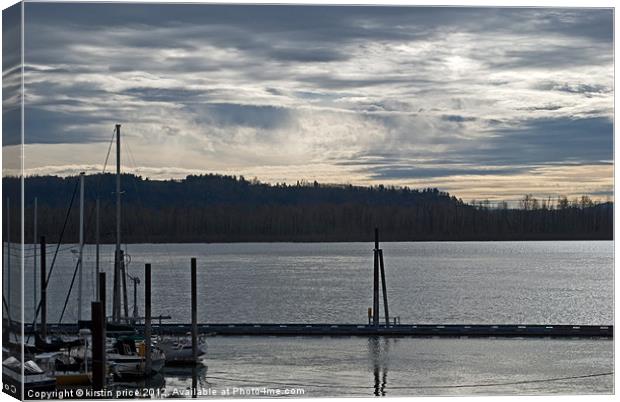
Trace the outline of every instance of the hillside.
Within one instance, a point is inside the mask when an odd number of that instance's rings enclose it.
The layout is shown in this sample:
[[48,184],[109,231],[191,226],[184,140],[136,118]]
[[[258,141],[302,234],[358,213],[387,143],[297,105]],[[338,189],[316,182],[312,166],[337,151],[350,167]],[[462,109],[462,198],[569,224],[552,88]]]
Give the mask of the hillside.
[[[489,208],[482,205],[468,205],[455,197],[435,189],[419,190],[379,186],[324,185],[317,183],[298,183],[294,185],[271,185],[238,177],[217,175],[188,176],[185,180],[156,181],[127,174],[123,177],[123,242],[223,242],[246,241],[370,241],[373,227],[380,227],[384,240],[449,240],[612,239],[613,207],[611,203],[595,204],[588,201],[571,203],[561,199],[554,206],[525,197],[521,209]],[[57,241],[73,194],[75,198],[63,241],[77,241],[78,227],[77,177],[36,176],[25,179],[26,212],[25,238],[32,239],[32,206],[34,197],[38,197],[39,215],[39,233],[46,235],[50,241]],[[94,200],[99,197],[101,204],[101,241],[114,242],[115,218],[114,200],[115,178],[112,174],[86,176],[86,240],[91,243],[94,239]],[[18,194],[19,182],[17,178],[3,178],[4,195]]]

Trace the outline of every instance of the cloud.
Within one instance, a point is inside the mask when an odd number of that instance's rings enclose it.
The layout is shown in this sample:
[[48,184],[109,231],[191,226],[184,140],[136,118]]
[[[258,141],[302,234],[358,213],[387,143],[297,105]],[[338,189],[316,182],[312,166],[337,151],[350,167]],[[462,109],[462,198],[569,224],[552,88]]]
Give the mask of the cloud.
[[493,168],[469,167],[432,167],[432,168],[420,166],[384,166],[371,168],[367,169],[373,179],[408,179],[435,178],[457,176],[479,176],[494,175],[492,176],[520,173],[528,170],[524,167]]
[[516,128],[506,128],[496,130],[493,136],[485,141],[483,151],[473,155],[481,162],[535,164],[566,162],[575,162],[588,163],[613,160],[613,131],[613,122],[607,118],[563,119],[537,119],[523,122]]
[[[521,177],[545,166],[577,164],[591,167],[612,159],[613,105],[613,10],[607,9],[365,7],[313,6],[238,6],[183,4],[62,4],[26,3],[26,141],[31,169],[95,165],[94,154],[105,154],[113,123],[122,122],[125,141],[130,144],[137,164],[155,177],[187,171],[263,172],[262,180],[295,181],[300,177],[366,183],[427,184],[470,193],[457,183],[456,177],[514,178],[515,189],[522,185]],[[590,191],[606,191],[612,181],[610,174],[598,183]],[[481,193],[490,191],[480,182],[474,183]]]
[[2,50],[3,56],[2,67],[3,71],[2,78],[2,130],[3,134],[2,141],[3,146],[19,144],[21,141],[21,102],[22,98],[21,83],[21,21],[20,4],[5,9],[2,16],[3,24],[3,31]]

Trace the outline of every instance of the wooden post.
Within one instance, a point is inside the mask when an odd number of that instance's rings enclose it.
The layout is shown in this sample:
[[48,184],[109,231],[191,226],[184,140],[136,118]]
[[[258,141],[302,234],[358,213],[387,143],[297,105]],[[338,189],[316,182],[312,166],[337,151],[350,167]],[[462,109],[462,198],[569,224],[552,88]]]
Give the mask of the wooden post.
[[105,272],[99,272],[98,277],[98,299],[101,304],[101,313],[102,327],[101,331],[102,347],[102,353],[101,358],[103,370],[102,374],[102,383],[105,388],[106,382],[107,359],[105,349],[106,345],[107,319],[107,309],[106,288],[107,284]]
[[133,282],[134,299],[133,302],[134,303],[132,317],[131,321],[134,325],[137,323],[139,319],[139,315],[137,301],[137,286],[139,282],[139,280],[136,276],[136,278],[131,278]]
[[197,397],[197,387],[198,383],[197,379],[198,375],[198,369],[196,365],[195,364],[192,368],[192,398],[196,399]]
[[46,264],[46,247],[45,236],[41,236],[40,241],[40,260],[41,277],[40,281],[41,285],[41,336],[44,341],[46,341],[47,333],[47,306],[46,289],[47,285]]
[[[37,233],[38,209],[38,200],[36,196],[34,199],[33,228],[33,286],[33,308],[34,318],[37,314],[37,276],[37,251],[38,247],[37,243],[38,237]],[[33,331],[37,332],[36,331],[36,318],[33,322]]]
[[191,261],[191,325],[192,347],[192,357],[194,365],[198,360],[198,355],[197,322],[197,293],[196,262],[196,258],[192,258]]
[[11,228],[10,223],[11,219],[10,208],[10,199],[8,196],[6,199],[6,227],[7,235],[6,233],[7,245],[7,285],[7,310],[9,315],[11,315],[12,284],[11,283],[11,256],[12,252],[11,247]]
[[103,314],[103,303],[100,301],[91,302],[92,341],[92,386],[93,390],[103,390],[105,383],[105,322]]
[[389,316],[388,299],[386,281],[385,271],[384,266],[383,251],[380,249],[378,250],[379,254],[380,268],[382,287],[383,298],[384,308],[385,315],[386,327],[389,327]]
[[107,304],[106,297],[106,273],[104,272],[99,272],[98,275],[98,300],[102,302],[103,304],[103,309],[104,315],[103,314],[104,321],[106,318],[106,311],[107,307],[106,302]]
[[379,255],[378,251],[379,247],[379,241],[378,228],[375,228],[375,238],[374,259],[373,282],[373,325],[378,327],[379,323]]
[[146,263],[145,266],[145,334],[145,350],[146,356],[145,371],[145,375],[148,376],[150,375],[152,370],[151,341],[151,271],[151,264]]
[[126,272],[124,252],[122,249],[120,253],[121,257],[121,261],[120,263],[121,268],[120,275],[121,273],[122,282],[123,306],[124,306],[123,310],[125,322],[128,322],[129,317],[128,310],[128,297],[126,281],[126,276],[127,278]]

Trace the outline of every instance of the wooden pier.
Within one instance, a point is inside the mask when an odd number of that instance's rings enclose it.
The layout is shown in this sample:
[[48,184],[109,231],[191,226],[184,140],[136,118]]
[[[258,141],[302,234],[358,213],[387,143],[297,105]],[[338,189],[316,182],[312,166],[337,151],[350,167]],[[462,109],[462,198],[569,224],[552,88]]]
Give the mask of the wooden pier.
[[[438,337],[511,337],[544,338],[548,337],[559,338],[613,338],[613,326],[609,325],[486,325],[447,324],[443,325],[426,324],[369,325],[356,324],[302,323],[197,323],[197,333],[218,336],[374,336]],[[191,332],[193,326],[188,323],[168,323],[159,325],[152,325],[152,334],[185,335]],[[77,333],[79,327],[74,324],[48,324],[48,332],[53,333]],[[144,333],[144,325],[139,324],[134,326],[139,333]],[[87,327],[90,323],[82,321],[81,326]],[[27,326],[26,332],[32,329]]]

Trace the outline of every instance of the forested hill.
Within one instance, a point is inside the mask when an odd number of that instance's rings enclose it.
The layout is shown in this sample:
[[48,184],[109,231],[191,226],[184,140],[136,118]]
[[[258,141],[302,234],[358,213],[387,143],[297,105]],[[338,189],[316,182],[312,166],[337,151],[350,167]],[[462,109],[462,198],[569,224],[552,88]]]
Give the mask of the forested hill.
[[[611,239],[613,235],[613,207],[611,203],[595,204],[586,197],[570,202],[564,198],[540,201],[526,195],[520,205],[520,209],[490,208],[483,204],[471,205],[436,189],[419,190],[379,186],[365,187],[346,185],[326,185],[302,182],[295,185],[266,184],[240,177],[216,175],[189,176],[183,180],[154,181],[125,173],[122,178],[123,204],[123,242],[216,242],[249,241],[370,241],[374,227],[380,227],[383,240],[448,240]],[[58,240],[71,199],[75,195],[63,242],[77,241],[78,227],[78,177],[37,176],[25,178],[25,238],[32,239],[33,198],[38,197],[38,229],[51,241]],[[101,201],[101,242],[114,242],[115,218],[114,198],[115,176],[110,174],[86,176],[86,240],[91,243],[94,239],[95,218],[94,209],[96,197]],[[3,178],[4,197],[19,194],[19,179]],[[16,238],[18,225],[15,221],[11,235]]]

